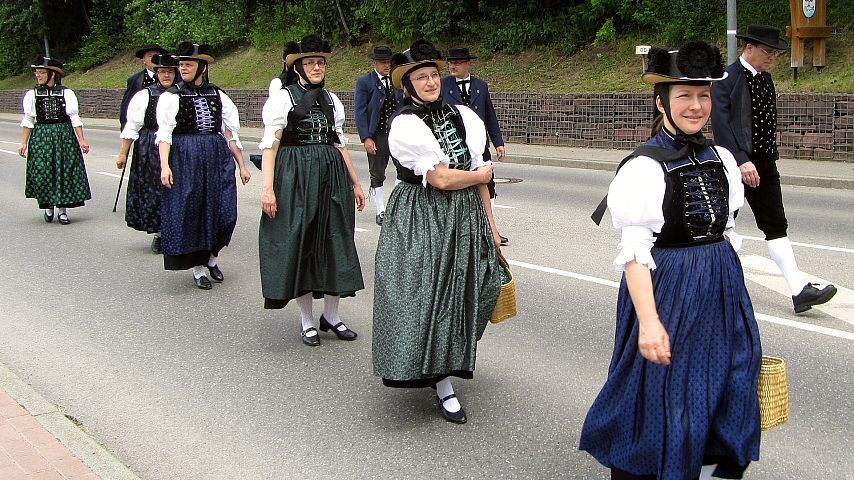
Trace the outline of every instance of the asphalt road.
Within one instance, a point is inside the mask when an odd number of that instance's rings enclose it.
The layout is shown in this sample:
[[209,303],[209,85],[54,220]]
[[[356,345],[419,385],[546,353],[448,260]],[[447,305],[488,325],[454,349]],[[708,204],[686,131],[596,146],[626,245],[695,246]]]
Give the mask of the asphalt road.
[[[87,130],[92,152],[85,158],[94,199],[70,213],[72,225],[45,224],[34,200],[23,198],[25,164],[16,154],[21,129],[11,122],[0,122],[0,243],[2,247],[0,361],[80,422],[81,426],[144,479],[391,478],[607,478],[607,472],[576,446],[584,417],[605,377],[612,347],[617,275],[610,266],[619,237],[609,226],[596,227],[587,217],[601,198],[612,175],[607,172],[507,164],[497,167],[498,177],[523,180],[498,186],[497,223],[512,243],[503,249],[517,275],[520,316],[488,329],[480,345],[475,380],[454,382],[470,420],[465,426],[451,425],[440,418],[431,390],[391,390],[372,375],[370,353],[373,261],[378,235],[372,203],[357,216],[356,240],[367,288],[354,298],[341,300],[341,317],[361,336],[356,342],[343,342],[326,333],[319,349],[302,346],[296,306],[271,312],[262,309],[257,255],[260,173],[239,190],[239,221],[231,244],[219,257],[226,280],[209,291],[196,290],[188,272],[164,272],[161,259],[149,252],[149,237],[124,225],[123,193],[118,213],[111,213],[118,180],[113,159],[119,145],[116,131]],[[842,286],[837,305],[795,316],[779,275],[771,270],[764,241],[747,239],[742,255],[766,353],[784,357],[788,363],[791,405],[789,424],[763,434],[760,460],[749,468],[747,479],[852,479],[854,412],[854,303],[849,289],[854,288],[854,191],[784,187],[791,239],[805,244],[794,249],[804,272]],[[740,216],[740,233],[759,238],[748,209]],[[364,187],[368,178],[364,153],[353,152]]]

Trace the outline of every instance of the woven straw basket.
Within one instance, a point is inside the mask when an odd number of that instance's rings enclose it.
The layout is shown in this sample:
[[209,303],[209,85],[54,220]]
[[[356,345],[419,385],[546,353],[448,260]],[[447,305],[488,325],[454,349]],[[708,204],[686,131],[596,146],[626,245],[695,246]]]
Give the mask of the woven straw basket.
[[780,358],[763,355],[758,384],[758,392],[760,411],[761,430],[765,431],[787,422],[789,406],[788,395],[788,387],[785,362]]
[[499,323],[505,320],[513,317],[517,314],[516,301],[516,285],[515,278],[511,271],[505,258],[499,253],[498,258],[500,265],[504,268],[509,279],[507,283],[501,285],[499,295],[494,310],[490,319],[490,323]]

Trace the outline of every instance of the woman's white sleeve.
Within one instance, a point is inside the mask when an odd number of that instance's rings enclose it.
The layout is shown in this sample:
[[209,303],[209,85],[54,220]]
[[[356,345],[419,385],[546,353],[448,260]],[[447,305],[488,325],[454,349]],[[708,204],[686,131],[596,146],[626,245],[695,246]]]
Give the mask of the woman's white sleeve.
[[23,108],[23,116],[20,125],[22,127],[31,129],[34,128],[36,120],[35,95],[34,90],[30,89],[25,93],[22,106]]
[[179,95],[167,91],[161,94],[158,100],[156,110],[156,116],[158,128],[155,138],[155,144],[166,143],[172,145],[172,134],[177,123],[176,118],[179,108]]
[[483,156],[486,146],[486,132],[484,123],[476,113],[469,108],[464,106],[457,106],[464,124],[466,137],[466,141],[471,157],[471,170],[474,170],[482,166],[487,165],[493,162],[483,162]]
[[231,131],[233,141],[235,141],[238,149],[243,150],[238,134],[240,127],[239,113],[237,107],[226,93],[220,90],[218,91],[222,105],[222,125],[221,130],[223,134],[227,130]]
[[614,261],[616,271],[623,271],[626,263],[634,260],[652,269],[657,268],[650,252],[654,242],[654,234],[659,233],[664,223],[662,206],[665,190],[664,173],[659,162],[648,157],[641,156],[629,160],[620,170],[611,183],[608,193],[608,207],[611,213],[614,228],[621,230],[621,240],[618,246],[619,253]]
[[443,152],[433,134],[427,126],[418,116],[411,114],[403,114],[394,118],[390,127],[389,136],[389,149],[391,154],[403,167],[411,170],[417,175],[423,176],[422,184],[426,187],[427,183],[427,172],[434,170],[436,165],[440,163],[448,167],[449,157]]
[[333,100],[335,129],[339,142],[334,146],[341,148],[345,147],[348,142],[348,138],[344,135],[343,128],[345,117],[345,113],[343,104],[335,93],[329,92]]
[[742,180],[741,172],[734,157],[730,151],[722,147],[714,147],[722,159],[728,183],[729,194],[728,199],[729,213],[725,230],[725,235],[733,247],[736,251],[740,250],[743,242],[742,236],[735,232],[735,214],[744,204],[744,187]]
[[66,113],[71,123],[72,127],[82,127],[83,124],[79,116],[79,106],[77,97],[71,89],[65,88],[63,90],[66,106]]
[[275,92],[282,89],[282,82],[280,78],[278,77],[274,77],[271,81],[268,87],[268,96],[272,96],[274,92]]
[[264,131],[262,139],[259,145],[260,150],[271,148],[276,140],[276,132],[285,128],[287,124],[287,116],[293,106],[288,90],[280,89],[270,94],[262,109],[262,120],[264,124]]
[[133,95],[128,105],[127,112],[127,120],[124,128],[120,134],[120,138],[124,139],[137,140],[139,136],[139,130],[143,129],[146,111],[148,107],[150,97],[150,93],[148,89],[144,88]]

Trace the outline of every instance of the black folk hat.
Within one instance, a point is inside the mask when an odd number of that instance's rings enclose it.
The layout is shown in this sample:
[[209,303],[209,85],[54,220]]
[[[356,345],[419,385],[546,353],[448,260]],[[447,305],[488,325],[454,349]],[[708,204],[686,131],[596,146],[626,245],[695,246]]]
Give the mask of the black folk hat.
[[392,49],[387,46],[382,45],[374,47],[374,48],[371,54],[368,55],[370,59],[375,60],[379,60],[383,61],[392,59],[393,53]]
[[51,70],[63,75],[63,64],[57,60],[55,60],[45,56],[39,55],[30,67],[30,68],[35,69],[44,69]]
[[284,48],[283,57],[287,68],[290,68],[296,61],[306,57],[320,57],[327,59],[331,56],[332,48],[330,42],[323,40],[318,36],[312,34],[304,37],[298,42],[287,42]]
[[754,24],[748,26],[745,34],[741,35],[736,35],[736,38],[742,39],[750,43],[757,43],[765,45],[778,50],[785,50],[789,48],[788,42],[780,37],[780,30],[776,27],[765,25]]
[[395,54],[391,60],[391,77],[394,87],[400,90],[403,89],[402,77],[412,70],[427,64],[434,64],[441,72],[447,65],[441,54],[431,42],[422,39],[416,41],[404,52]]
[[146,44],[137,49],[135,53],[135,57],[142,59],[146,52],[150,51],[154,51],[160,54],[167,54],[168,52],[166,49],[157,44]]
[[461,48],[452,48],[448,50],[447,60],[449,61],[466,60],[477,59],[478,57],[474,55],[471,55],[468,48],[463,47]]
[[177,69],[179,65],[178,59],[174,56],[167,54],[157,54],[152,57],[152,61],[154,70],[156,70],[159,68],[172,68]]
[[189,42],[181,42],[176,49],[176,55],[178,60],[199,60],[207,62],[209,64],[214,63],[214,57],[212,56],[210,44],[197,44]]
[[721,80],[727,77],[719,49],[703,41],[692,41],[686,43],[678,50],[669,50],[657,47],[651,48],[647,56],[648,60],[647,68],[642,77],[644,82],[652,84],[663,83],[708,83]]

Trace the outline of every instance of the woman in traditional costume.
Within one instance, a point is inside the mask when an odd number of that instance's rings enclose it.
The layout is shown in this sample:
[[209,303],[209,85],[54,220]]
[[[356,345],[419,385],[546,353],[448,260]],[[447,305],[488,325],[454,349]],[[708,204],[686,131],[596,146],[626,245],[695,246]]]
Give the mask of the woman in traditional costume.
[[[354,239],[355,227],[355,209],[363,210],[365,197],[348,151],[343,133],[344,108],[337,96],[324,88],[327,61],[332,46],[315,35],[308,35],[299,42],[288,42],[285,47],[286,76],[283,87],[271,93],[263,108],[264,136],[259,146],[262,150],[262,212],[259,233],[260,272],[265,309],[279,309],[295,298],[300,311],[302,341],[309,346],[321,345],[317,327],[324,331],[331,330],[340,340],[355,340],[358,335],[341,321],[338,310],[340,298],[354,296],[364,285]],[[313,318],[312,298],[324,298],[324,308],[318,324]]]
[[240,127],[237,108],[227,94],[208,81],[208,67],[214,60],[209,46],[184,42],[178,45],[176,52],[183,83],[172,87],[160,95],[156,110],[158,128],[155,139],[159,152],[161,170],[160,179],[164,188],[161,198],[161,243],[165,270],[192,270],[194,282],[198,288],[208,290],[212,288],[211,280],[222,283],[224,276],[217,263],[220,250],[229,244],[237,219],[237,196],[235,174],[235,161],[243,184],[250,180],[250,174],[243,161],[242,148],[237,133]]
[[611,471],[611,479],[677,479],[740,478],[750,462],[759,459],[760,425],[757,385],[761,358],[759,333],[736,250],[741,241],[734,231],[734,212],[743,205],[743,188],[739,169],[731,152],[708,142],[702,133],[711,111],[711,83],[726,78],[718,49],[703,42],[688,42],[678,52],[655,48],[650,51],[644,81],[654,84],[655,113],[652,137],[622,164],[610,186],[606,203],[622,236],[614,265],[624,273],[617,302],[615,346],[606,382],[588,413],[582,431],[579,448],[587,451]]
[[450,422],[465,423],[467,418],[450,382],[450,377],[473,379],[478,341],[482,336],[496,303],[501,283],[497,251],[500,242],[492,215],[487,186],[494,168],[482,160],[486,139],[485,126],[469,107],[445,105],[442,100],[440,79],[446,63],[433,44],[419,39],[407,51],[392,56],[391,73],[393,86],[404,91],[405,105],[390,122],[389,147],[401,181],[390,194],[376,254],[376,276],[374,296],[373,359],[374,372],[386,386],[405,388],[434,387],[441,415]]
[[40,55],[32,65],[37,84],[35,88],[26,92],[23,102],[22,136],[18,154],[27,159],[25,197],[37,199],[40,208],[44,210],[43,217],[48,224],[53,221],[56,207],[59,224],[66,225],[70,223],[66,208],[82,207],[85,201],[92,197],[82,155],[89,152],[89,146],[84,137],[83,126],[78,113],[78,101],[74,92],[62,85],[63,65],[59,61]]

